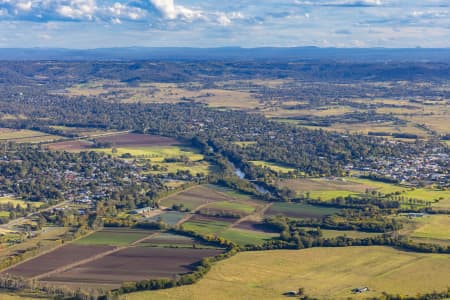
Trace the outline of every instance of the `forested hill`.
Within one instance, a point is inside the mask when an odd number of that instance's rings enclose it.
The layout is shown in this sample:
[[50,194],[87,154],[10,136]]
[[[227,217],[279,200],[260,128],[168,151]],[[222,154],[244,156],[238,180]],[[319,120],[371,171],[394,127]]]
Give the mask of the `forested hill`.
[[51,48],[8,48],[0,49],[0,60],[73,60],[77,61],[88,60],[157,60],[162,59],[175,61],[180,60],[201,60],[222,59],[247,60],[258,59],[297,60],[334,60],[355,62],[394,61],[419,61],[450,62],[450,49],[416,48],[395,49],[383,48],[329,48],[307,47],[275,48],[277,47],[253,48],[227,47],[217,48],[160,48],[130,47],[128,48],[108,48],[79,50],[73,49]]

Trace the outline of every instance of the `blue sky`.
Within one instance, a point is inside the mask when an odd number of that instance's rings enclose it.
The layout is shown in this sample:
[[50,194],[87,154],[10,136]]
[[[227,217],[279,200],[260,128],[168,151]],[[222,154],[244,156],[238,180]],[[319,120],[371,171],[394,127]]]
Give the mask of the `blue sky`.
[[0,47],[51,47],[84,48],[135,46],[178,46],[201,47],[237,46],[248,47],[277,46],[368,47],[450,47],[450,0],[257,0],[253,1],[213,0],[206,1],[182,0],[0,0]]

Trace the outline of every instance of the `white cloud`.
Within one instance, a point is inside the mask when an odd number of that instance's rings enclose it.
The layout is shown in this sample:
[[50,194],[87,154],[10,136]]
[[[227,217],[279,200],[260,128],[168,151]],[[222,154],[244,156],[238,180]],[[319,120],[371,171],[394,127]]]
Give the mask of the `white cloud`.
[[85,19],[92,20],[95,16],[97,9],[97,5],[95,0],[72,0],[67,3],[57,6],[56,12],[63,17],[74,19]]
[[176,5],[173,0],[150,0],[150,2],[166,19],[173,20],[179,18],[190,21],[197,19],[204,19],[204,13],[199,10],[193,10],[181,5]]
[[15,4],[15,6],[18,10],[23,11],[30,11],[32,7],[32,2],[30,1],[26,1],[22,2],[19,2]]

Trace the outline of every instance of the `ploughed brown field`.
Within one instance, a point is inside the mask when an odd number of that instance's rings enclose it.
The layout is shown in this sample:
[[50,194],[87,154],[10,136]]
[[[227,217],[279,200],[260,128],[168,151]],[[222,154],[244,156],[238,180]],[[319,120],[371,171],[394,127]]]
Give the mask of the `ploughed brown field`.
[[180,141],[176,139],[172,138],[155,135],[144,134],[126,133],[127,134],[122,134],[105,136],[96,138],[96,141],[104,143],[111,143],[118,147],[127,147],[134,146],[138,147],[149,146],[163,146],[180,145]]
[[88,149],[92,146],[92,143],[82,140],[74,140],[70,141],[66,141],[53,143],[47,145],[47,148],[51,150],[58,151],[80,151]]
[[34,277],[77,262],[77,261],[91,257],[112,249],[115,248],[110,246],[82,246],[71,244],[59,248],[53,251],[37,257],[2,272],[4,274],[8,274],[20,276],[28,278]]
[[60,273],[52,275],[41,280],[48,282],[59,282],[62,284],[80,285],[96,283],[113,287],[119,287],[123,282],[130,281],[138,281],[153,278],[173,278],[178,274],[189,273],[192,269],[192,265],[205,257],[211,257],[219,254],[223,251],[212,249],[204,249],[160,248],[138,246],[128,248],[87,263]]

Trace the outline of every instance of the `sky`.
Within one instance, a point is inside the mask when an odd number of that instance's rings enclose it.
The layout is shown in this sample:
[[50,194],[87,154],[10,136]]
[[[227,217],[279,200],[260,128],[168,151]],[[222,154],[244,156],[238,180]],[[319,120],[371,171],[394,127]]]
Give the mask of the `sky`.
[[221,47],[226,46],[259,47],[271,46],[282,47],[307,46],[332,47],[378,47],[401,48],[405,47],[450,48],[450,0],[266,0],[210,0],[206,1],[182,0],[0,0],[0,47],[58,47],[80,49],[92,48],[141,46],[152,47]]

